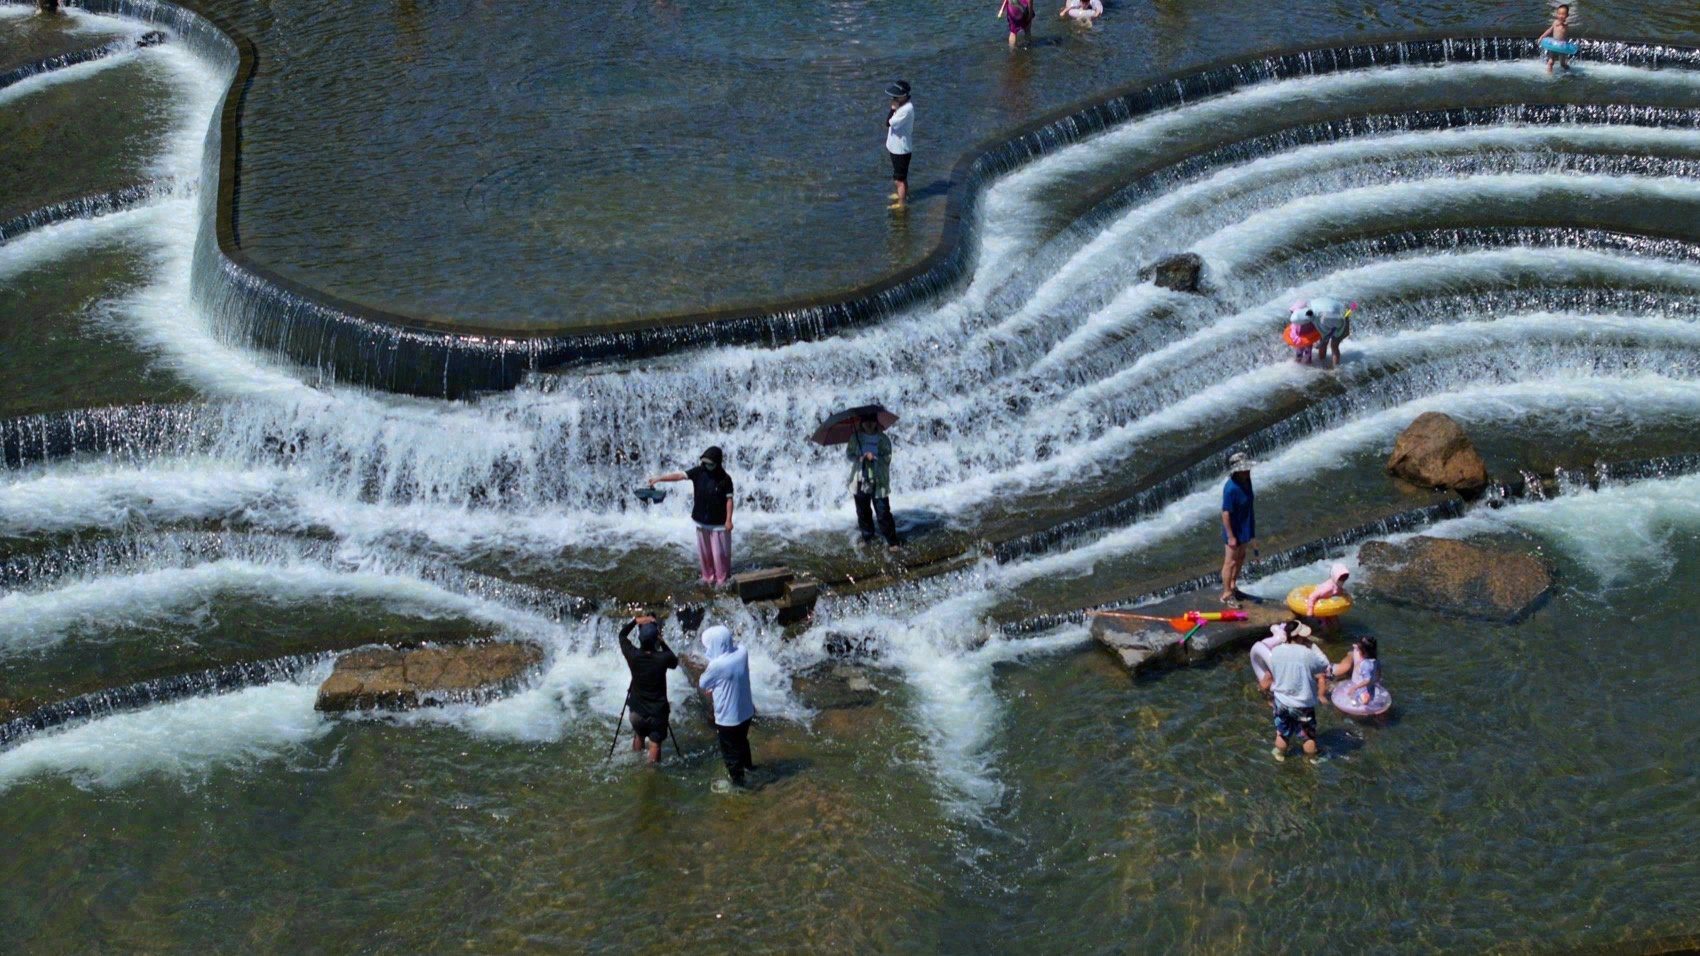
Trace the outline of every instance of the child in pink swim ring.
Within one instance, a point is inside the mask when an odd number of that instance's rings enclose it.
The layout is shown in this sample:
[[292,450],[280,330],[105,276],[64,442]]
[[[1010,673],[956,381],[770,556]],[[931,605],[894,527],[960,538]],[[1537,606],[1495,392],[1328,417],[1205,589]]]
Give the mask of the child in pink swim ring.
[[1372,635],[1354,641],[1351,653],[1333,666],[1331,674],[1337,681],[1330,694],[1331,701],[1338,710],[1351,716],[1371,716],[1386,712],[1391,706],[1391,694],[1382,684],[1377,641]]
[[1283,336],[1284,341],[1295,350],[1295,361],[1310,364],[1313,360],[1315,346],[1321,339],[1321,333],[1317,327],[1315,314],[1306,301],[1300,300],[1291,306],[1287,328]]

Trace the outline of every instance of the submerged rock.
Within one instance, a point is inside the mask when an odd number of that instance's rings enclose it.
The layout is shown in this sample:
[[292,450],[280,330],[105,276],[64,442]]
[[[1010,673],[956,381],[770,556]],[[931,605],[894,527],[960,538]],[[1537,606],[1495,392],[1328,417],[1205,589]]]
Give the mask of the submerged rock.
[[1198,292],[1203,265],[1202,258],[1193,253],[1182,253],[1157,261],[1150,269],[1151,281],[1157,286],[1178,291],[1193,293]]
[[30,714],[43,706],[44,701],[30,697],[20,698],[0,698],[0,723]]
[[507,642],[407,649],[379,648],[354,651],[337,659],[333,672],[319,688],[315,709],[332,712],[379,709],[394,710],[478,700],[515,689],[525,674],[543,660],[543,650],[534,644]]
[[1419,416],[1398,437],[1387,467],[1389,473],[1423,487],[1456,491],[1468,497],[1479,494],[1488,483],[1485,464],[1460,425],[1444,413],[1428,412]]
[[1531,614],[1552,588],[1552,575],[1543,562],[1532,555],[1508,549],[1488,548],[1456,540],[1419,536],[1402,543],[1370,542],[1362,546],[1359,557],[1364,591],[1385,600],[1458,616],[1511,624]]

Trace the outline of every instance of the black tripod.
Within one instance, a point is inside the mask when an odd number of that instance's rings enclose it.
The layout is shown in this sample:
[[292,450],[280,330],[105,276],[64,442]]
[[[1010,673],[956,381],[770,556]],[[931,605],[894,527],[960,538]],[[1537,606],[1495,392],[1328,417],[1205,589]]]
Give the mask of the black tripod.
[[[624,704],[622,710],[617,718],[610,747],[605,757],[605,763],[610,760],[619,742],[621,730],[629,704]],[[667,729],[668,737],[673,742],[676,754],[683,762],[684,757],[669,718]]]

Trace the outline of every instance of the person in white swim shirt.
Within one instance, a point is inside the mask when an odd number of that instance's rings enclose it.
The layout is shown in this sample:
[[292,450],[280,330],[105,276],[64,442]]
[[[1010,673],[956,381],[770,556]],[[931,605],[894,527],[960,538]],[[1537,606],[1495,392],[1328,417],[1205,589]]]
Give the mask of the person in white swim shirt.
[[1104,12],[1101,0],[1068,0],[1059,14],[1059,18],[1071,18],[1078,22],[1090,22],[1101,16]]

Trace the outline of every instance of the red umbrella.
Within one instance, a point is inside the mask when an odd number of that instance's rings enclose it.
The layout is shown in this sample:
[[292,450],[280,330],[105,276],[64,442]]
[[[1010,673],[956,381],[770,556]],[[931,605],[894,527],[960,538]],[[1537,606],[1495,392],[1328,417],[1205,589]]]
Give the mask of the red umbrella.
[[824,446],[846,444],[855,434],[861,421],[870,417],[877,421],[879,430],[883,431],[899,420],[898,416],[877,403],[845,410],[831,416],[820,425],[809,440]]

